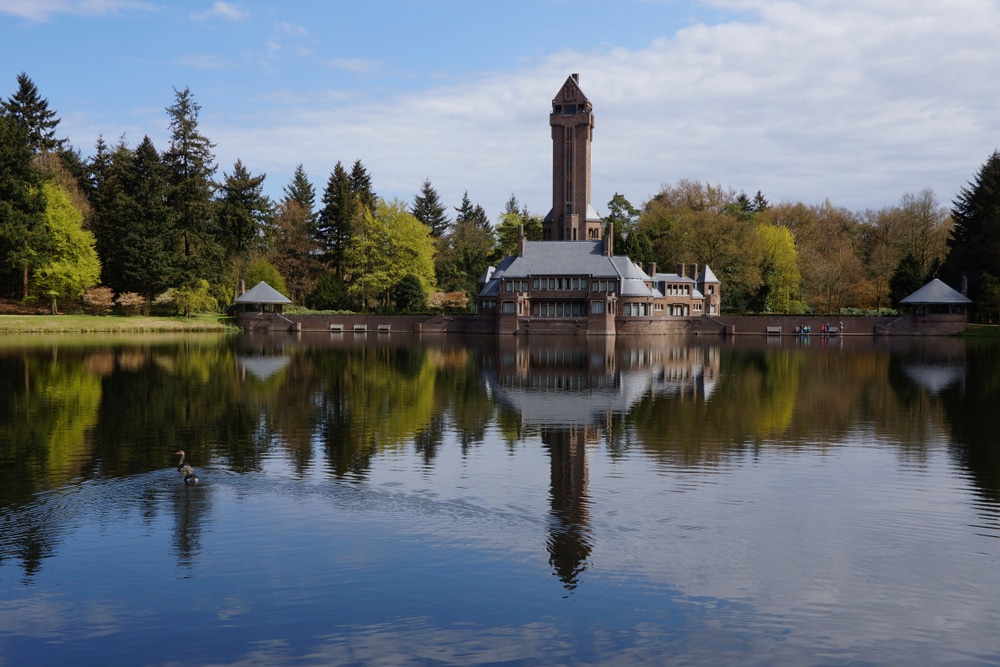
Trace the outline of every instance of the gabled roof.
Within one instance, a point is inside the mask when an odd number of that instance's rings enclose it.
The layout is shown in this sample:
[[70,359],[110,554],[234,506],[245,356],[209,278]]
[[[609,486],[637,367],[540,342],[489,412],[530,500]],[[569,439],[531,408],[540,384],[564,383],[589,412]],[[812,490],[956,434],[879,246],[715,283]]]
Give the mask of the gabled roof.
[[972,301],[940,280],[935,278],[910,295],[900,300],[901,304],[913,305],[950,304],[970,304]]
[[262,281],[234,300],[238,303],[275,304],[288,304],[292,301],[280,293],[265,282]]

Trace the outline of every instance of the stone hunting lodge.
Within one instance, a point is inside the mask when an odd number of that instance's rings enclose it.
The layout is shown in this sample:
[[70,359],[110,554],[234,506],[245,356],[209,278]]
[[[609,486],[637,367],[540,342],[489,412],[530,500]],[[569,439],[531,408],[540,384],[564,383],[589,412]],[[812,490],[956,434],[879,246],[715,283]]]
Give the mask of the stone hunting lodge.
[[480,317],[494,320],[496,333],[579,331],[601,334],[652,332],[673,319],[719,315],[720,283],[709,267],[679,265],[676,273],[657,273],[655,263],[645,271],[626,256],[613,254],[613,229],[606,229],[590,202],[591,148],[594,124],[593,107],[580,88],[578,74],[571,74],[553,100],[550,121],[552,141],[552,208],[543,223],[543,241],[527,241],[521,229],[517,255],[505,258],[495,267],[489,267],[479,282],[477,310]]

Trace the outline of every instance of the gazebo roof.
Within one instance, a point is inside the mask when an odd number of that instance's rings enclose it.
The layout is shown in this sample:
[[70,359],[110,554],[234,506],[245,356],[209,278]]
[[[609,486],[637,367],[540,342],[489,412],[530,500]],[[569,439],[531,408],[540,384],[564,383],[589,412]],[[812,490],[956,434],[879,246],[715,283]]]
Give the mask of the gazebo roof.
[[262,281],[235,299],[235,303],[274,304],[290,304],[292,301],[280,293],[265,282]]
[[900,300],[900,304],[913,305],[935,305],[958,304],[971,304],[971,300],[959,292],[953,289],[939,279],[935,278],[910,295]]

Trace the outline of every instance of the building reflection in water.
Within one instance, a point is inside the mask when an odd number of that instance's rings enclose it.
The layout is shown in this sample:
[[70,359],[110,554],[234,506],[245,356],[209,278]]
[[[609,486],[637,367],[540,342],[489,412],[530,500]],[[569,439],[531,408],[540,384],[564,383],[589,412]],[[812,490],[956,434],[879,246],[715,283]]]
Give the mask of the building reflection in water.
[[538,428],[550,460],[550,504],[547,544],[551,566],[567,590],[573,590],[579,583],[592,550],[591,499],[588,490],[587,450],[612,437],[613,417],[625,415],[634,404],[649,393],[679,397],[709,398],[714,388],[719,368],[718,348],[693,345],[686,339],[663,337],[630,339],[609,337],[499,337],[495,360],[485,360],[483,374],[488,391],[502,408],[516,415],[519,429]]

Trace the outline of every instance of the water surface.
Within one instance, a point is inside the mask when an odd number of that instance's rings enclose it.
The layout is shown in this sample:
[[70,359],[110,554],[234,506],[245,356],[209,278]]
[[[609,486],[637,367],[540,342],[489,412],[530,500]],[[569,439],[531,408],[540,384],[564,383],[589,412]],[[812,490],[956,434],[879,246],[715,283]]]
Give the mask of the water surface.
[[[998,552],[1000,347],[945,339],[585,338],[437,337],[345,333],[121,338],[51,337],[6,340],[0,348],[0,665],[318,665],[995,664],[1000,661]],[[186,488],[174,467],[176,449],[185,449],[201,480]]]

